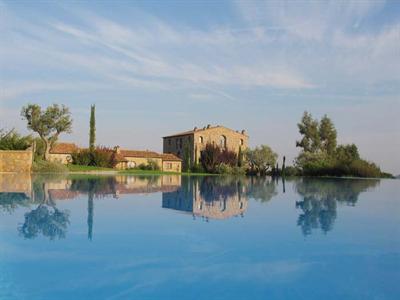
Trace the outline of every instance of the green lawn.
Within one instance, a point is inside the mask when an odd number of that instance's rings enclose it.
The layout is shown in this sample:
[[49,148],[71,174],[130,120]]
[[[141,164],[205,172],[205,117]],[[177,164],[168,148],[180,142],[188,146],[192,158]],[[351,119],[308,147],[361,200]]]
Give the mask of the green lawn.
[[86,166],[69,164],[67,167],[70,172],[76,172],[93,171],[116,171],[115,169],[111,168],[104,168],[93,166]]
[[88,166],[76,165],[71,164],[67,166],[69,171],[69,172],[73,173],[74,172],[107,171],[111,171],[116,172],[120,174],[129,174],[150,175],[164,175],[169,174],[169,175],[173,174],[180,175],[186,175],[207,176],[214,175],[216,174],[202,173],[191,173],[181,172],[183,173],[175,172],[168,172],[157,170],[142,170],[138,169],[120,170],[115,169],[111,168],[105,168],[92,166]]

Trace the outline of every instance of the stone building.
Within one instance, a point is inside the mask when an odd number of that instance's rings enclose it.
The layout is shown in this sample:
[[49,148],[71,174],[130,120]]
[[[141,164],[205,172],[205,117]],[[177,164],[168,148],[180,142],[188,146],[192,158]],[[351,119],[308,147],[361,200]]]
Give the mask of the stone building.
[[171,209],[190,214],[195,218],[203,218],[207,221],[211,219],[225,219],[237,216],[244,216],[248,206],[247,192],[245,186],[234,180],[226,182],[219,182],[212,181],[208,182],[209,178],[193,179],[189,182],[187,178],[182,178],[182,184],[178,190],[170,192],[163,192],[162,197],[162,208]]
[[75,152],[79,151],[80,149],[76,144],[72,143],[57,143],[52,146],[52,147],[50,151],[49,158],[50,161],[54,162],[58,162],[63,164],[67,164],[72,162],[72,154]]
[[172,154],[161,154],[152,151],[124,150],[118,146],[114,149],[120,158],[116,168],[121,169],[126,169],[135,168],[142,164],[148,164],[150,160],[158,165],[159,169],[163,171],[174,172],[181,172],[181,168],[182,160],[178,157]]
[[[118,146],[113,149],[115,150],[109,150],[115,152],[115,157],[118,163],[114,168],[121,169],[128,169],[135,168],[142,164],[148,165],[149,161],[153,161],[158,166],[160,170],[168,172],[181,172],[181,168],[182,160],[178,157],[172,154],[167,153],[163,154],[151,151],[125,150]],[[59,162],[63,164],[67,164],[72,163],[72,155],[74,152],[78,152],[86,148],[80,148],[76,145],[71,143],[55,143],[50,151],[50,161]]]
[[236,131],[219,125],[215,126],[208,125],[200,129],[196,127],[192,130],[171,135],[163,137],[163,153],[171,153],[183,159],[186,146],[189,152],[190,161],[198,163],[200,158],[200,153],[208,143],[216,145],[223,149],[228,149],[238,153],[240,147],[243,152],[248,146],[248,141],[249,137],[244,130],[240,131]]

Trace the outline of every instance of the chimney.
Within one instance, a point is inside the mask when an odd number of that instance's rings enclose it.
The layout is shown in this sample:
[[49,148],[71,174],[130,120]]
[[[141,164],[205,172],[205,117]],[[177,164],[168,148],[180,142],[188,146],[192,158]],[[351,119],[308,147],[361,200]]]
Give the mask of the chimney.
[[241,131],[241,135],[242,133],[243,135],[247,133],[246,132],[244,129]]
[[120,145],[119,147],[118,145],[114,147],[114,150],[116,154],[120,154]]
[[193,131],[197,131],[198,128],[195,126],[193,130]]

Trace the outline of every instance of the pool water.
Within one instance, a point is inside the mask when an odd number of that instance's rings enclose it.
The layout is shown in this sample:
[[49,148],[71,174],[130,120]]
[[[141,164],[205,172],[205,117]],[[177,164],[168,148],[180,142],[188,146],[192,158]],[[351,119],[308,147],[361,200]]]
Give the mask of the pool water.
[[400,180],[394,180],[306,178],[283,179],[263,178],[164,176],[40,176],[0,174],[0,299],[287,299],[400,299]]

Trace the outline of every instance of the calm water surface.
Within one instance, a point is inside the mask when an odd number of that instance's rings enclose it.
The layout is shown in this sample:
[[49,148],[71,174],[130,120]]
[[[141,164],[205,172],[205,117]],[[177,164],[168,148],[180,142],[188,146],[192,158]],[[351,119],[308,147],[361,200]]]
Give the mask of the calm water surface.
[[133,176],[95,177],[81,176],[51,177],[0,174],[0,299],[242,299],[400,299],[400,180],[322,179],[301,179],[285,180],[211,177],[149,176]]

